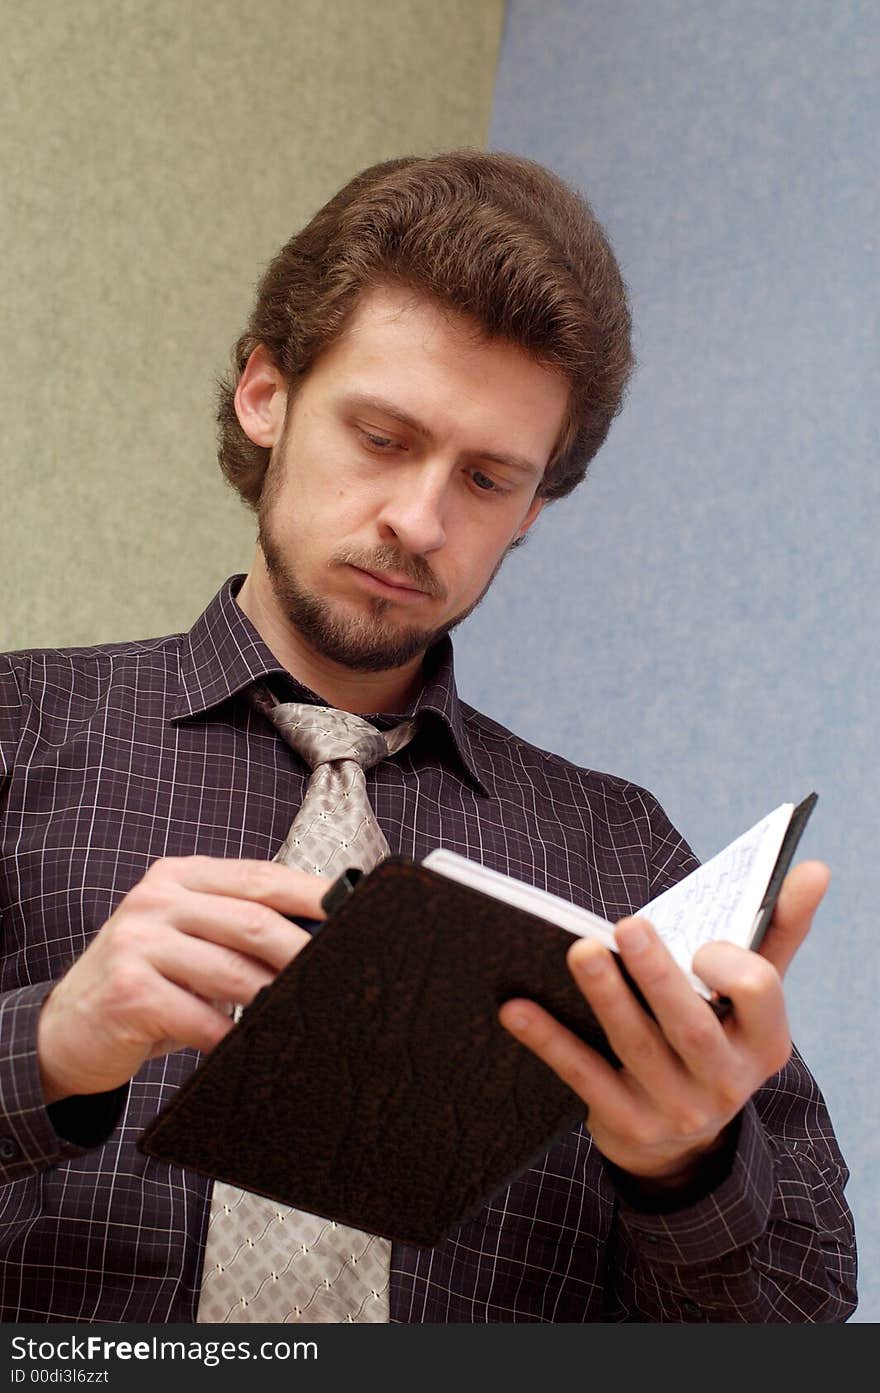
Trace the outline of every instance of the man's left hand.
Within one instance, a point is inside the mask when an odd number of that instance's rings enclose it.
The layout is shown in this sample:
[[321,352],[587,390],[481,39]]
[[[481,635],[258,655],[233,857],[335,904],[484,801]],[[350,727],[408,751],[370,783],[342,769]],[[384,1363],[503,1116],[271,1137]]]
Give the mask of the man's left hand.
[[640,1006],[607,950],[595,940],[579,939],[568,952],[569,969],[604,1029],[623,1068],[617,1070],[534,1002],[518,999],[503,1004],[500,1021],[583,1099],[589,1111],[586,1125],[603,1156],[627,1173],[670,1188],[686,1185],[699,1171],[701,1160],[722,1144],[724,1131],[759,1086],[787,1062],[792,1048],[781,979],[807,933],[830,880],[830,869],[821,862],[803,862],[787,876],[759,953],[719,940],[703,946],[694,957],[693,970],[711,990],[730,998],[733,1008],[722,1022],[696,991],[648,922],[638,917],[621,920],[615,930],[622,960],[654,1012],[655,1020]]

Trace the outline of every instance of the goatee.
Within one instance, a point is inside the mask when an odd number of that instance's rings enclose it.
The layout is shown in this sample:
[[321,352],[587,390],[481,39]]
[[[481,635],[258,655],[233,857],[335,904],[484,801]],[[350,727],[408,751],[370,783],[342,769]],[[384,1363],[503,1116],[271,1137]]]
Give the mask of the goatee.
[[[367,613],[349,613],[338,604],[302,588],[273,535],[266,516],[260,515],[259,540],[268,575],[277,600],[287,619],[315,652],[349,670],[364,672],[383,672],[403,667],[425,652],[472,613],[484,597],[498,568],[472,605],[437,628],[424,628],[386,620],[395,603],[383,597],[368,597]],[[391,545],[381,545],[368,551],[341,547],[328,563],[329,568],[354,565],[380,575],[384,572],[412,581],[413,586],[442,601],[446,592],[422,557],[406,556]]]

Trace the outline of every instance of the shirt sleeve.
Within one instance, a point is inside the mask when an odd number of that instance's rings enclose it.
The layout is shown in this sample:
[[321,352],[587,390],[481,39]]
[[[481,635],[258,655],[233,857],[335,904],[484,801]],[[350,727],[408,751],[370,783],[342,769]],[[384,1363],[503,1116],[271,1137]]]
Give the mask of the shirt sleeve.
[[650,872],[651,876],[650,893],[646,902],[652,901],[662,893],[694,871],[701,864],[688,844],[672,824],[661,807],[652,796],[646,794],[650,816],[651,852]]
[[0,791],[12,771],[23,721],[24,703],[12,660],[9,655],[0,655]]
[[796,1050],[787,1066],[757,1091],[742,1113],[737,1143],[728,1173],[708,1195],[686,1207],[659,1213],[641,1210],[622,1197],[618,1210],[619,1260],[615,1278],[616,1296],[634,1321],[786,1323],[845,1321],[856,1308],[856,1252],[853,1219],[843,1193],[848,1176],[822,1095]]
[[44,1101],[37,1054],[37,1024],[42,1004],[54,984],[49,982],[5,993],[0,999],[0,1184],[14,1181],[71,1158],[105,1142],[122,1113],[128,1088],[92,1096],[65,1100],[47,1107]]
[[[667,1196],[666,1203],[646,1202],[611,1165],[605,1168],[618,1197],[616,1267],[611,1268],[616,1299],[633,1321],[712,1322],[844,1322],[857,1306],[854,1222],[843,1192],[849,1177],[822,1094],[801,1056],[794,1049],[787,1066],[759,1088],[742,1112],[732,1153],[725,1152],[725,1165],[698,1193],[685,1196],[677,1209]],[[652,810],[652,898],[694,870],[699,862],[656,803]]]
[[[37,1054],[37,1026],[41,1008],[54,983],[50,981],[22,987],[0,994],[0,1183],[17,1180],[102,1144],[113,1129],[124,1107],[127,1089],[81,1098],[67,1099],[47,1107],[44,1101]],[[28,710],[12,657],[0,654],[0,802],[15,763]]]

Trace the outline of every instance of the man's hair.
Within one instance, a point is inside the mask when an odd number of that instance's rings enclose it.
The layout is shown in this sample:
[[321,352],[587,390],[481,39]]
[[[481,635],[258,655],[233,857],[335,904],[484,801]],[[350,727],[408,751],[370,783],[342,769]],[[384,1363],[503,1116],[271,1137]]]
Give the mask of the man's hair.
[[250,441],[238,422],[233,402],[237,383],[253,349],[263,344],[286,379],[292,396],[321,353],[343,333],[364,293],[381,284],[406,287],[472,319],[487,338],[511,342],[570,383],[568,416],[538,491],[547,501],[567,495],[582,479],[621,405],[632,366],[631,323],[625,286],[607,237],[584,198],[556,175],[531,160],[506,153],[461,150],[430,157],[408,157],[377,163],[351,179],[276,255],[261,278],[250,322],[233,350],[231,372],[220,385],[218,458],[225,476],[247,504],[257,509],[271,451]]

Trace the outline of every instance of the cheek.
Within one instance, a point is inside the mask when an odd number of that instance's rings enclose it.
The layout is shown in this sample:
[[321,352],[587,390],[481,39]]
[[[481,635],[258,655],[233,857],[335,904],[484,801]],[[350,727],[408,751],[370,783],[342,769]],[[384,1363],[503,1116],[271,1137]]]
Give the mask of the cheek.
[[306,525],[311,531],[321,527],[327,537],[339,534],[363,509],[359,491],[335,471],[329,477],[316,472],[309,477],[291,480],[285,499],[288,515],[294,524]]
[[459,592],[478,593],[485,588],[506,552],[510,539],[509,529],[491,529],[481,528],[475,530],[474,534],[460,550],[450,548],[446,567],[450,584],[456,586]]

